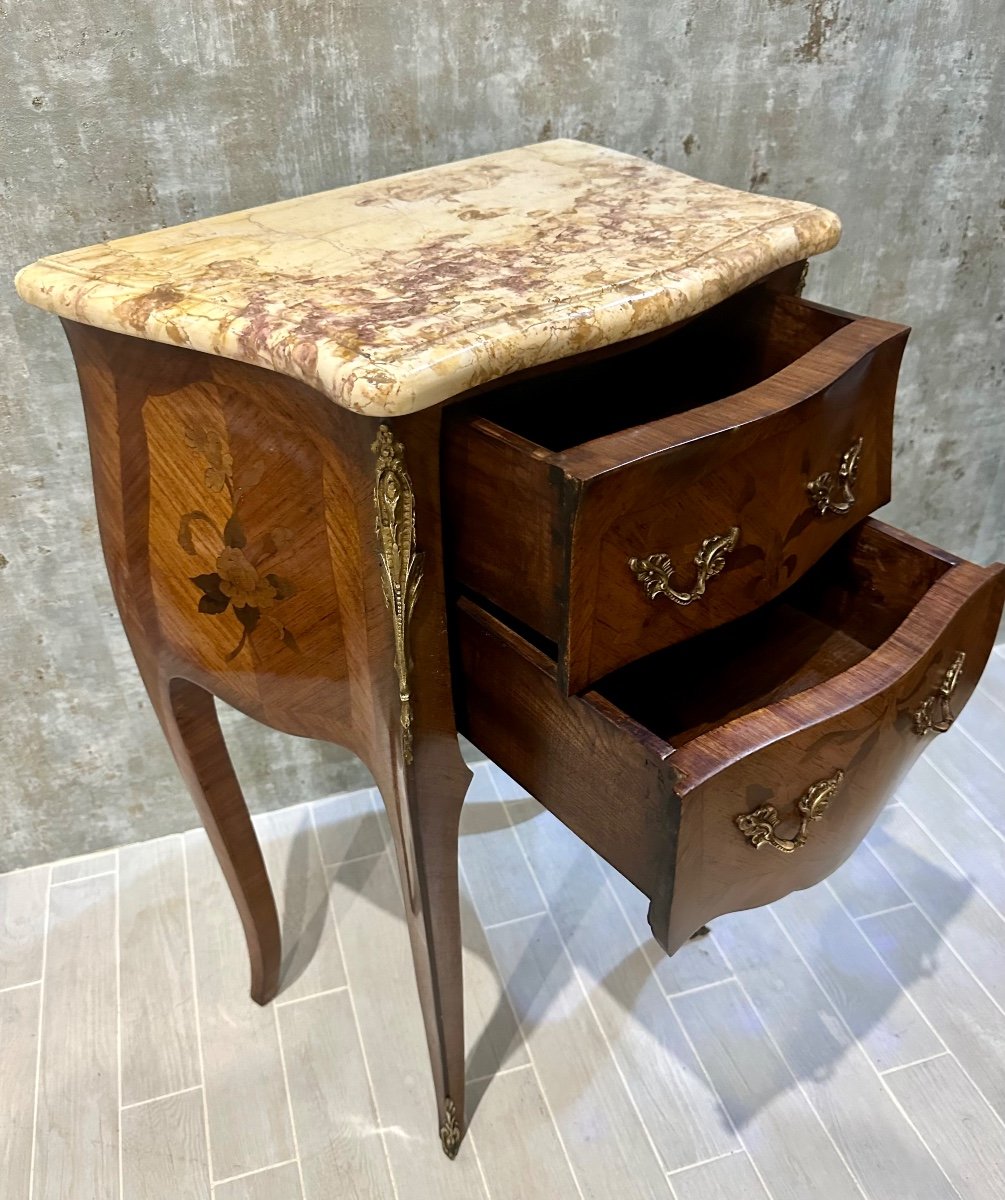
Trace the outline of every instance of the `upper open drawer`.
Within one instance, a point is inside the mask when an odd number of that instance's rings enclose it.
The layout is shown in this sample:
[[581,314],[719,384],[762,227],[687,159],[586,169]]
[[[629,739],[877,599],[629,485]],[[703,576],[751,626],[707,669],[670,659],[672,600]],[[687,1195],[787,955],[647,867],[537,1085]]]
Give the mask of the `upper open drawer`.
[[907,328],[753,288],[682,326],[600,358],[568,360],[564,368],[516,379],[450,411],[444,441],[445,518],[450,559],[456,580],[555,643],[561,685],[578,692],[609,671],[760,607],[800,577],[842,533],[889,499],[893,402]]

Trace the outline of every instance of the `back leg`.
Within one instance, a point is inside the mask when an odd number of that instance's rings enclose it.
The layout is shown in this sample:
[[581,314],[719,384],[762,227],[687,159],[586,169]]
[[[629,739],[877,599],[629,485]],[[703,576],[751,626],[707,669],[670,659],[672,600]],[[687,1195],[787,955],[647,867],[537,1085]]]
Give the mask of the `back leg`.
[[186,782],[229,887],[243,925],[251,967],[251,998],[260,1005],[268,1004],[276,995],[280,985],[281,933],[274,898],[254,827],[227,750],[211,693],[189,681],[175,677],[159,695],[152,694],[158,715],[178,766]]

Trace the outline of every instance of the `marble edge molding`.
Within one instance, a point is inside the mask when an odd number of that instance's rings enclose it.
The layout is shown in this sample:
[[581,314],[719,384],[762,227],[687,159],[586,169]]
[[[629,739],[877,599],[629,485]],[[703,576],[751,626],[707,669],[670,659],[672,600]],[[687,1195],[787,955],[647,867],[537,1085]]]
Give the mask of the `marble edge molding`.
[[[516,306],[455,328],[442,343],[420,343],[397,354],[379,355],[347,347],[336,338],[304,332],[277,312],[272,333],[253,341],[242,332],[242,308],[192,293],[183,296],[184,314],[153,306],[138,329],[112,316],[130,302],[140,305],[168,283],[156,274],[134,283],[79,271],[56,256],[44,257],[18,271],[13,282],[21,299],[60,317],[134,336],[242,361],[295,378],[352,411],[376,417],[400,416],[446,401],[487,380],[648,333],[699,313],[780,268],[830,249],[840,238],[840,221],[833,212],[805,202],[777,200],[786,210],[768,221],[754,222],[685,263],[668,263],[618,281],[617,287],[580,288],[565,300]],[[469,166],[515,154],[573,147],[593,150],[633,163],[645,162],[634,156],[566,139],[557,140],[333,189],[322,196],[368,186],[397,184],[423,174]],[[310,197],[300,197],[83,248],[85,252],[246,214],[292,207]],[[695,180],[697,184],[741,196],[736,190]],[[765,204],[776,198],[756,196]],[[684,179],[683,173],[660,167]]]

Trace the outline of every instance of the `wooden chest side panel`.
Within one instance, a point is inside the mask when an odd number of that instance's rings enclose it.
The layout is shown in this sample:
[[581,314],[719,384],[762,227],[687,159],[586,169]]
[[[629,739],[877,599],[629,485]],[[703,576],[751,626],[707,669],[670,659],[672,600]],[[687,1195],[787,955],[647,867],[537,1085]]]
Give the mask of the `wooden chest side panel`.
[[560,633],[566,535],[559,511],[562,477],[546,462],[546,452],[484,419],[454,419],[448,414],[444,424],[443,446],[444,532],[448,548],[448,569],[457,581],[504,608],[519,620],[556,642]]
[[191,679],[247,714],[292,733],[337,739],[358,749],[373,737],[374,704],[368,650],[388,659],[389,622],[376,573],[371,442],[377,422],[341,412],[304,386],[256,367],[67,323],[67,331],[77,359],[88,422],[99,522],[110,575],[127,630],[143,630],[131,640],[139,661],[154,648],[171,673]]
[[667,746],[637,727],[619,728],[627,719],[599,696],[565,697],[557,690],[552,663],[471,602],[462,598],[457,605],[455,647],[457,678],[458,728],[581,838],[651,898],[663,896],[666,904],[672,887],[679,807],[671,785],[674,772],[666,763]]

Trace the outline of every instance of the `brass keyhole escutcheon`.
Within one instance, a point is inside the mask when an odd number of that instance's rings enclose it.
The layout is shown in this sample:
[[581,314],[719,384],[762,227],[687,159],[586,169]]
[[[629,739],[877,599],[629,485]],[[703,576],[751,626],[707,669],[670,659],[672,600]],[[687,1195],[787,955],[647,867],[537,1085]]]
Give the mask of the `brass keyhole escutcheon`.
[[775,830],[781,819],[776,808],[771,805],[764,805],[749,813],[736,816],[734,820],[740,831],[757,850],[766,844],[783,853],[792,853],[806,845],[812,823],[821,820],[844,777],[844,770],[838,769],[829,777],[811,785],[796,804],[796,810],[800,818],[798,829],[791,839],[779,837]]

